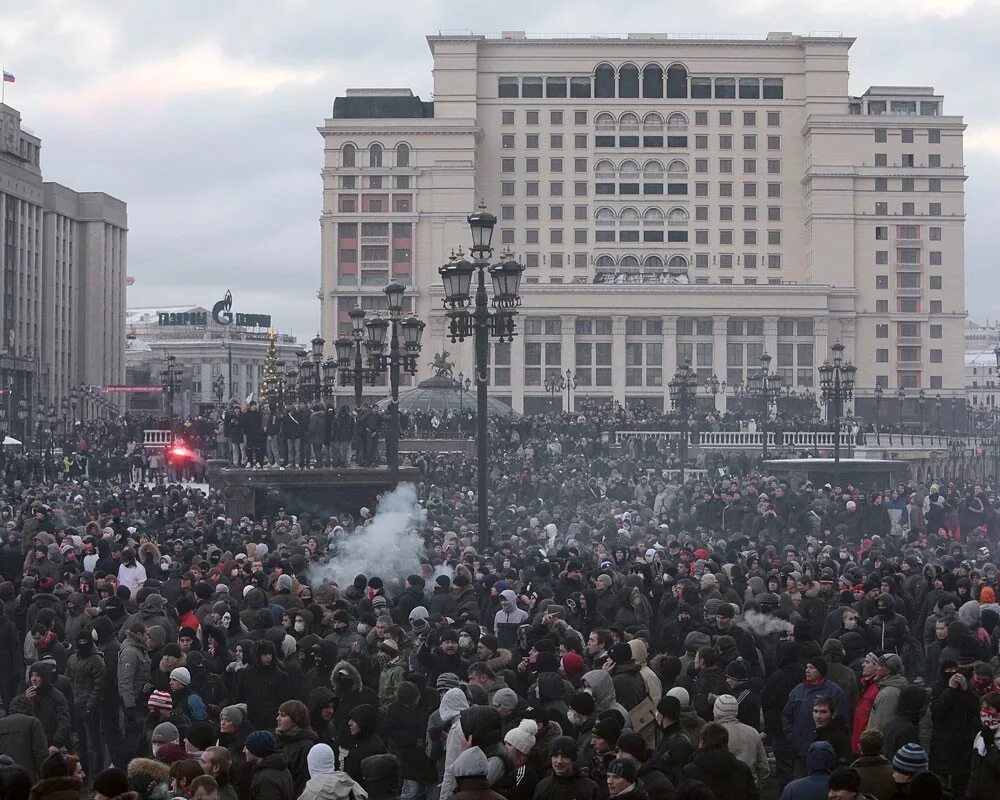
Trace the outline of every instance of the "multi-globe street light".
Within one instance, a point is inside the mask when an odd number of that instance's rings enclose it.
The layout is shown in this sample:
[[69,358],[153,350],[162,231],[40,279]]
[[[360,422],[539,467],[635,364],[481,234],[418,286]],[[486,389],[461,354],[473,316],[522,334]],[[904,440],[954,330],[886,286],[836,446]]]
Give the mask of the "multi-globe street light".
[[840,446],[840,432],[841,422],[844,412],[844,403],[853,397],[857,367],[843,359],[844,345],[837,341],[831,348],[833,358],[824,362],[819,368],[822,399],[827,402],[833,421],[834,445],[835,477],[839,480]]

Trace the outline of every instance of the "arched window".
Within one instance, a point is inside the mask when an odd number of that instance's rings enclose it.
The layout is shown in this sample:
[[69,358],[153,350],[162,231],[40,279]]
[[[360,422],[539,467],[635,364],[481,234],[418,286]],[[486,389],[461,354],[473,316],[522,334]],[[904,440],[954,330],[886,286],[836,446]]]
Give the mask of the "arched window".
[[601,64],[595,69],[594,90],[596,98],[613,98],[616,96],[615,87],[615,72],[613,67],[608,64]]
[[621,115],[619,122],[619,130],[621,134],[628,135],[637,133],[639,129],[639,120],[636,114],[628,112]]
[[657,255],[649,255],[644,260],[643,265],[645,269],[661,270],[663,267],[663,261],[661,257]]
[[672,112],[667,119],[667,127],[673,129],[686,129],[688,124],[688,119],[682,112]]
[[688,166],[683,160],[675,160],[670,162],[667,169],[668,174],[672,176],[679,175],[686,175],[688,172]]
[[687,71],[684,66],[675,64],[670,66],[667,71],[667,98],[688,98],[687,75]]
[[356,167],[356,156],[357,148],[352,144],[345,144],[342,148],[342,167]]
[[663,98],[663,69],[658,65],[652,64],[646,66],[643,71],[642,94],[644,98]]
[[609,112],[602,112],[595,117],[595,126],[597,134],[613,134],[615,129],[615,119]]
[[639,267],[639,262],[637,257],[632,255],[626,255],[621,257],[619,264],[620,268],[625,269],[634,269]]
[[646,135],[653,134],[658,134],[662,133],[663,125],[663,116],[656,112],[650,112],[644,116],[642,121],[643,131]]
[[383,159],[383,149],[381,145],[376,143],[374,143],[369,146],[369,167],[382,167]]
[[404,143],[399,143],[396,147],[396,167],[406,167],[410,166],[410,147]]
[[614,210],[610,208],[605,207],[597,210],[595,217],[596,225],[600,227],[614,227],[616,220],[616,216]]
[[620,227],[639,228],[639,214],[637,210],[633,208],[625,208],[620,213],[619,217],[620,223]]
[[643,167],[643,179],[647,182],[662,183],[664,172],[662,163],[655,159],[646,162]]
[[668,269],[671,273],[680,272],[687,273],[688,263],[685,257],[680,255],[673,255],[668,262]]
[[634,182],[639,180],[639,168],[637,163],[631,160],[627,160],[622,162],[619,168],[619,180]]
[[595,169],[595,173],[597,180],[608,181],[614,180],[615,176],[615,166],[611,161],[603,160],[596,164]]
[[621,98],[639,98],[639,73],[638,68],[634,65],[628,64],[620,67],[619,72],[618,89],[619,87],[618,96]]
[[643,213],[643,227],[653,227],[651,228],[662,227],[664,224],[664,216],[662,210],[656,207],[650,207]]
[[614,268],[615,264],[613,257],[609,255],[601,255],[596,259],[595,266],[600,269],[610,269]]
[[679,207],[671,208],[668,214],[668,219],[671,224],[676,224],[687,223],[689,219],[689,214],[686,209]]

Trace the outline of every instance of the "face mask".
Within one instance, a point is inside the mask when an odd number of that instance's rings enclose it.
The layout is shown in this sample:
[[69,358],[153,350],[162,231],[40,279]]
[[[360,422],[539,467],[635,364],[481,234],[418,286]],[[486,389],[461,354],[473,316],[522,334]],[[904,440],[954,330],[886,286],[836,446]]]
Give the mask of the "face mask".
[[227,627],[230,625],[232,617],[231,618],[231,613],[227,612],[222,615],[221,621],[223,625]]
[[570,709],[567,713],[567,717],[570,722],[575,726],[579,726],[584,720],[579,713],[574,710]]
[[857,629],[858,621],[853,619],[851,620],[847,620],[843,623],[846,630],[853,630]]
[[463,649],[468,649],[472,646],[472,641],[471,637],[467,636],[460,636],[458,640],[459,647]]
[[360,635],[365,636],[370,630],[369,626],[363,623],[359,623],[357,627],[357,631]]
[[981,725],[985,728],[994,731],[1000,730],[1000,713],[991,709],[982,709],[980,715]]
[[294,624],[294,630],[299,633],[303,632],[305,629],[305,624],[302,620],[297,620]]

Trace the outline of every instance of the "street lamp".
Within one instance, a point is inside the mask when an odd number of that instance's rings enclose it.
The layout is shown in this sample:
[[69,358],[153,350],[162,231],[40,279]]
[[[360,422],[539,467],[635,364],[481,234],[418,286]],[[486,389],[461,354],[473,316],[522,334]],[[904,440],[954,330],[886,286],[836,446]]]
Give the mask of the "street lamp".
[[880,445],[880,407],[884,392],[879,382],[877,382],[874,390],[875,408],[875,423],[877,444]]
[[170,434],[170,444],[173,444],[174,414],[174,396],[180,384],[182,373],[182,369],[176,365],[176,357],[172,355],[167,355],[165,361],[165,367],[160,371],[161,387],[167,395],[167,400],[168,422]]
[[464,420],[464,394],[470,390],[471,384],[471,379],[467,377],[460,371],[457,377],[457,388],[460,398],[460,415]]
[[904,387],[900,386],[897,391],[899,418],[900,429],[902,428],[903,422],[904,401],[906,397],[906,392]]
[[748,374],[748,391],[751,397],[755,397],[760,401],[762,408],[760,431],[762,435],[762,456],[764,460],[768,459],[768,437],[767,426],[770,416],[772,403],[776,403],[782,389],[782,376],[778,373],[769,371],[772,358],[766,351],[760,357],[761,368]]
[[920,389],[918,393],[919,430],[921,434],[924,432],[924,405],[926,397],[926,393],[924,389]]
[[221,406],[223,402],[225,387],[225,379],[220,372],[213,380],[212,384],[217,404]]
[[551,397],[550,403],[554,413],[555,410],[555,397],[556,393],[561,393],[564,389],[566,384],[564,376],[560,373],[545,377],[544,385],[545,391],[549,393]]
[[369,385],[374,385],[377,380],[378,374],[366,366],[362,350],[363,345],[368,356],[368,342],[366,336],[366,311],[356,305],[349,313],[351,324],[351,337],[339,337],[335,343],[337,362],[341,378],[341,385],[346,386],[353,383],[355,404],[356,410],[361,408],[364,383],[368,381]]
[[935,395],[935,402],[936,424],[937,431],[940,435],[941,429],[941,414],[943,402],[942,399],[942,395],[940,392]]
[[725,384],[721,384],[716,374],[714,374],[706,380],[705,386],[712,396],[712,405],[713,411],[717,411],[716,398],[721,388]]
[[323,380],[323,373],[322,364],[325,341],[317,332],[317,336],[311,340],[311,355],[313,367],[310,373],[314,383],[313,388],[313,394],[314,398],[317,402],[321,400],[322,396]]
[[[399,420],[399,386],[401,369],[414,376],[417,371],[417,359],[421,349],[421,338],[426,324],[411,314],[403,319],[403,299],[406,287],[394,282],[384,288],[390,318],[374,317],[366,322],[368,337],[369,367],[376,375],[388,370],[390,391],[390,402],[388,408],[388,426],[386,438],[386,456],[393,484],[398,483],[400,425]],[[384,353],[388,335],[389,355]]]
[[832,361],[825,361],[819,368],[822,399],[828,403],[828,408],[832,411],[834,439],[835,480],[839,482],[840,444],[840,429],[844,408],[844,402],[853,398],[856,373],[856,367],[843,359],[844,345],[838,341],[831,348],[833,355]]
[[697,374],[691,367],[690,361],[686,359],[678,367],[673,377],[668,384],[671,402],[671,407],[677,411],[681,419],[681,432],[679,452],[681,463],[681,484],[685,483],[685,473],[688,445],[688,421],[690,410],[694,403],[697,390]]
[[[488,450],[487,429],[489,370],[489,342],[491,335],[502,342],[513,340],[515,308],[521,303],[519,288],[524,268],[509,252],[502,253],[500,262],[492,265],[488,263],[493,251],[491,243],[496,218],[482,207],[467,217],[472,239],[471,253],[473,261],[466,260],[460,249],[458,255],[439,269],[444,289],[444,304],[449,322],[449,330],[453,343],[471,336],[474,340],[475,371],[474,375],[477,391],[476,433],[477,445],[477,499],[479,546],[488,549],[490,542],[488,503]],[[493,288],[492,312],[486,286],[486,272],[490,275]],[[471,294],[473,273],[477,276],[474,300]]]

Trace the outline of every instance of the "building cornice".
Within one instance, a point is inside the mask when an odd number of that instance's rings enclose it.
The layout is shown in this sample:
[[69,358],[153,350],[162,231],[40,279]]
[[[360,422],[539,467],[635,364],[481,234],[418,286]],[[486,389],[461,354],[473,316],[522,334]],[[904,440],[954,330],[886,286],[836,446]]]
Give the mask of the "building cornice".
[[324,138],[336,136],[407,135],[415,136],[429,134],[482,136],[483,132],[482,127],[474,121],[465,121],[445,120],[432,118],[425,120],[423,125],[414,124],[414,120],[404,118],[397,120],[380,118],[369,120],[367,126],[363,120],[354,119],[339,121],[330,119],[316,129]]

